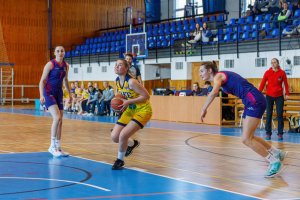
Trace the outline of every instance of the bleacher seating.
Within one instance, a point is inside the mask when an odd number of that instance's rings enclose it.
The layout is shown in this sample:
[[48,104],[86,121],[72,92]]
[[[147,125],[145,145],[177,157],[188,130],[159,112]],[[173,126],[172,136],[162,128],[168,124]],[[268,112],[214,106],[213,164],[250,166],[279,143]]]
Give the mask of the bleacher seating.
[[[244,17],[236,19],[230,19],[227,25],[225,25],[221,28],[213,31],[213,35],[219,43],[226,42],[224,43],[236,42],[237,38],[241,42],[251,41],[257,39],[275,39],[279,37],[282,30],[272,27],[278,17],[270,14],[262,14],[260,15],[256,15],[254,19],[253,16]],[[147,24],[146,28],[147,36],[148,36],[147,43],[149,49],[158,48],[169,48],[170,46],[174,46],[175,40],[184,40],[190,37],[189,33],[193,31],[197,22],[201,27],[204,22],[225,22],[225,14],[217,14],[219,15],[203,16],[198,16],[194,18],[189,18],[159,23],[160,24]],[[113,31],[103,32],[100,36],[86,39],[84,43],[85,44],[77,45],[70,51],[66,53],[66,58],[70,57],[85,56],[89,54],[97,54],[118,53],[121,49],[125,49],[125,44],[126,34],[129,33],[129,28],[125,28]],[[300,23],[300,9],[295,11],[292,21],[291,26],[296,28]],[[137,26],[132,28],[132,33],[142,32],[143,30],[142,26]],[[265,35],[260,34],[262,30],[265,30]],[[216,42],[208,42],[209,45]]]

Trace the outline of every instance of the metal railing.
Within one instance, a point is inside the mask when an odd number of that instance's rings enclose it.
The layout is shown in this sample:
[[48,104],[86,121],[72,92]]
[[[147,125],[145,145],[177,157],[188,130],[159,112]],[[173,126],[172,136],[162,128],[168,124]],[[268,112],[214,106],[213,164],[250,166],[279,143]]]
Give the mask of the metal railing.
[[[20,98],[7,98],[3,97],[3,95],[1,94],[0,102],[3,104],[7,102],[11,102],[11,101],[15,102],[16,101],[20,101],[22,103],[30,103],[28,102],[33,101],[36,99],[34,98],[30,98],[26,97],[25,90],[27,88],[35,88],[33,89],[37,90],[35,89],[39,87],[38,85],[13,85],[14,91],[16,87],[21,89],[21,94],[19,95],[15,93],[16,96],[20,96]],[[0,85],[0,88],[11,87],[11,85]],[[2,90],[0,91],[2,94]]]

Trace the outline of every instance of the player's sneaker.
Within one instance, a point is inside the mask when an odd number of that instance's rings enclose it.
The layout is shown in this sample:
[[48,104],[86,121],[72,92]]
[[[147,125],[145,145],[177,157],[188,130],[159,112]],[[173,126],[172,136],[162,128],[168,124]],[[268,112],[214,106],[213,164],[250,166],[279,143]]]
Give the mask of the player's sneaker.
[[125,156],[126,157],[132,154],[133,150],[139,146],[140,144],[140,142],[136,140],[134,140],[134,145],[132,147],[128,146],[126,151]]
[[283,165],[280,161],[278,161],[274,163],[269,165],[269,167],[265,175],[265,178],[270,178],[275,176],[281,172]]
[[50,153],[55,157],[61,157],[62,155],[62,154],[57,148],[53,147],[49,147],[48,152],[49,150],[49,154]]
[[265,140],[270,141],[271,139],[271,135],[267,134],[266,133]]
[[60,148],[59,149],[60,152],[62,157],[68,157],[70,154],[69,153],[64,151]]
[[276,155],[274,156],[277,158],[281,161],[285,161],[284,160],[286,157],[288,153],[289,152],[285,151],[279,150],[279,153]]
[[118,170],[122,169],[125,163],[123,160],[117,159],[113,165],[112,168],[112,170]]

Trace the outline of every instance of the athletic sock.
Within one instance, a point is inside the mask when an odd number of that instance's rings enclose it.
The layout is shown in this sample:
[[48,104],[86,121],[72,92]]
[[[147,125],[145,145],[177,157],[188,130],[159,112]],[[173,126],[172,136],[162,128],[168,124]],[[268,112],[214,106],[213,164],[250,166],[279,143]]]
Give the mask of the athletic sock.
[[280,150],[272,146],[271,146],[270,150],[269,148],[268,151],[269,153],[273,155],[275,155],[279,154]]
[[269,152],[268,156],[265,157],[268,162],[269,160],[270,164],[272,164],[279,161],[279,159],[274,156],[270,153]]
[[53,148],[55,148],[56,144],[56,138],[55,137],[51,137],[51,145],[49,145]]
[[56,146],[59,150],[61,147],[61,145],[60,140],[56,140],[55,143]]
[[134,145],[134,140],[130,138],[128,140],[128,146],[131,147]]
[[118,152],[118,157],[117,158],[124,161],[125,153],[127,152]]

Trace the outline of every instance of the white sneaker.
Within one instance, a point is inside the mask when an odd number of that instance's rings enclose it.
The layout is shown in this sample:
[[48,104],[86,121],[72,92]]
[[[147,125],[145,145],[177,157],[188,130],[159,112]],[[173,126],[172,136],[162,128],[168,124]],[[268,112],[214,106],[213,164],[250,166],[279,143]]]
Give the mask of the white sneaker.
[[62,157],[68,157],[70,154],[69,153],[64,151],[61,149],[59,149],[59,153],[60,152]]
[[50,152],[54,157],[58,157],[62,156],[62,154],[57,148],[53,147],[49,147],[48,152],[49,150],[49,154]]

